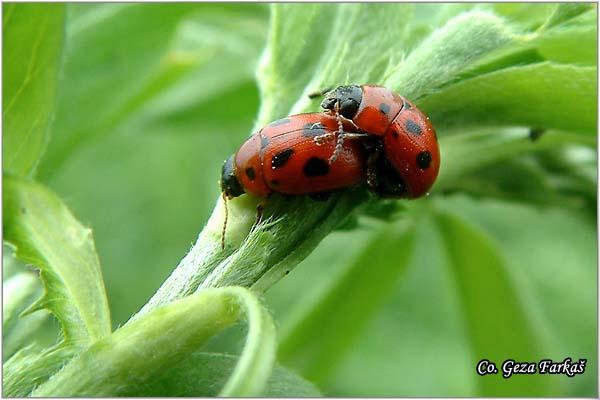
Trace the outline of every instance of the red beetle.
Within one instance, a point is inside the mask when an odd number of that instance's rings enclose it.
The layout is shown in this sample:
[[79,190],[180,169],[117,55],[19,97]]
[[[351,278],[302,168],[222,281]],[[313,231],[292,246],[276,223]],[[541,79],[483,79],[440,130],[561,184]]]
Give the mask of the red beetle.
[[[354,133],[346,134],[341,128],[337,138],[337,144],[344,143],[344,138],[360,138],[360,133],[381,137],[383,141],[383,148],[386,157],[396,171],[406,182],[408,192],[405,197],[416,198],[427,193],[438,175],[440,164],[440,156],[436,133],[427,116],[405,98],[384,87],[371,85],[352,85],[348,86],[340,86],[327,94],[320,106],[345,124],[352,123]],[[336,149],[329,160],[334,164],[337,158]],[[317,137],[317,141],[323,140]]]
[[312,194],[329,191],[359,184],[365,180],[365,149],[359,142],[349,141],[344,144],[336,163],[331,164],[327,161],[336,146],[332,141],[315,141],[315,137],[327,137],[337,130],[338,122],[335,117],[322,113],[311,113],[290,116],[273,122],[251,136],[223,165],[221,183],[222,191],[227,198],[236,197],[246,192],[265,198],[272,192],[295,195],[302,194]]

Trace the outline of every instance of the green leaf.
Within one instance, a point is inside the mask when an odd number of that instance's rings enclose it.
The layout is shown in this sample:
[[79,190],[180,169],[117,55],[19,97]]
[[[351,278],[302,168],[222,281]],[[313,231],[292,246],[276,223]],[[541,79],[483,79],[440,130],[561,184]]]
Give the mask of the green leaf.
[[[351,347],[366,324],[392,292],[411,257],[414,243],[414,227],[409,224],[385,224],[370,239],[364,250],[345,267],[341,274],[335,276],[327,283],[323,284],[321,292],[309,302],[305,302],[300,309],[287,318],[287,323],[284,328],[278,356],[284,364],[293,366],[305,376],[314,381],[322,381],[327,379],[344,355]],[[319,332],[317,341],[314,332]],[[321,328],[327,326],[326,331]]]
[[[594,300],[597,295],[595,280],[597,272],[597,263],[594,255],[597,248],[597,217],[574,212],[563,207],[543,207],[490,200],[474,200],[466,196],[456,195],[435,203],[442,209],[461,217],[465,223],[483,230],[491,236],[502,252],[502,256],[523,308],[528,311],[528,317],[532,321],[543,348],[543,357],[561,361],[568,355],[593,360],[596,356],[597,307]],[[585,373],[573,379],[563,375],[554,377],[561,384],[548,387],[553,393],[568,396],[593,396],[597,389],[597,364],[588,362]]]
[[532,42],[541,56],[548,60],[563,63],[581,65],[591,65],[596,66],[597,62],[597,24],[591,24],[582,26],[578,25],[563,27],[559,27],[544,32],[536,39]]
[[442,87],[456,80],[460,73],[466,70],[487,54],[514,42],[517,38],[510,30],[504,21],[492,14],[476,11],[471,11],[460,15],[452,19],[443,27],[435,31],[408,56],[385,81],[383,85],[397,90],[409,99],[416,100],[425,95],[430,94]]
[[57,318],[61,326],[63,339],[60,343],[42,353],[27,351],[14,356],[4,368],[4,393],[10,396],[24,396],[55,372],[66,360],[91,342],[108,335],[111,329],[109,311],[99,264],[90,230],[79,223],[56,195],[41,185],[15,177],[5,176],[3,196],[4,239],[16,247],[16,257],[39,268],[45,291],[44,295],[25,312],[30,313],[45,308]]
[[214,290],[207,290],[156,309],[144,316],[123,326],[110,336],[98,341],[72,361],[47,382],[36,389],[32,395],[45,397],[60,396],[119,396],[137,393],[162,376],[165,370],[172,369],[214,335],[237,320],[244,313],[250,327],[246,345],[231,376],[221,391],[221,395],[236,396],[258,396],[262,394],[271,373],[275,352],[275,329],[270,316],[254,295],[242,288],[231,287]]
[[[200,352],[196,352],[191,354],[171,368],[167,369],[155,380],[151,380],[144,386],[129,394],[130,396],[153,397],[214,397],[219,395],[221,389],[239,361],[238,357],[225,354]],[[315,386],[289,370],[276,364],[262,395],[266,397],[320,397],[321,395]]]
[[29,311],[46,308],[55,315],[61,324],[65,341],[81,345],[98,339],[110,333],[110,317],[101,272],[90,229],[83,227],[74,217],[57,196],[43,186],[27,180],[5,176],[3,197],[4,207],[4,231],[5,239],[16,247],[16,257],[40,269],[40,275],[45,287],[45,294]]
[[559,25],[576,17],[581,14],[589,11],[595,7],[592,3],[560,3],[562,4],[557,4],[555,9],[548,19],[544,25],[544,28],[549,28],[554,26]]
[[520,294],[496,246],[484,235],[458,218],[446,212],[437,212],[436,220],[443,237],[449,258],[449,265],[456,279],[457,290],[459,291],[468,333],[472,344],[473,372],[479,360],[486,359],[496,362],[500,372],[495,375],[488,375],[476,381],[482,396],[496,395],[505,396],[542,396],[552,393],[557,377],[546,375],[526,375],[514,376],[509,379],[503,379],[501,365],[504,360],[540,360],[545,357],[543,341],[536,329],[523,298]]
[[[491,51],[478,60],[461,75],[460,80],[496,71],[509,67],[521,66],[548,61],[563,63],[572,63],[576,66],[589,65],[596,66],[596,45],[597,19],[595,13],[588,12],[582,16],[577,23],[573,21],[555,26],[550,29],[539,29],[528,34],[517,36],[510,42]],[[589,15],[593,18],[582,18]]]
[[423,99],[419,104],[428,114],[436,126],[455,127],[484,126],[488,125],[520,126],[563,130],[569,132],[596,134],[596,120],[595,113],[597,108],[596,89],[596,67],[580,67],[550,63],[540,63],[520,67],[512,67],[461,81]]
[[3,54],[3,111],[3,171],[26,177],[32,175],[46,147],[48,140],[48,129],[54,112],[58,75],[60,67],[64,36],[65,4],[42,4],[38,3],[22,4],[3,4],[3,18],[2,25],[4,39]]
[[[487,378],[476,375],[471,339],[465,320],[464,302],[442,241],[443,237],[435,223],[431,208],[422,208],[421,217],[416,224],[415,251],[408,266],[390,297],[378,310],[327,382],[318,384],[324,393],[331,396],[460,397],[486,396],[479,389],[479,381]],[[523,307],[532,321],[535,333],[541,335],[544,357],[561,361],[570,354],[593,361],[596,356],[596,260],[596,219],[583,216],[561,207],[548,207],[485,199],[473,199],[463,194],[440,198],[431,196],[435,207],[461,216],[464,224],[474,225],[492,238],[502,259]],[[360,230],[352,233],[333,234],[287,278],[276,285],[269,293],[271,306],[280,317],[283,330],[287,316],[311,300],[317,286],[330,281],[339,271],[339,259],[353,259],[357,248],[369,239]],[[596,391],[596,365],[588,363],[585,374],[572,378],[564,376],[557,379],[563,384],[550,386],[547,395],[576,396],[593,396]],[[484,320],[493,312],[481,306]],[[319,331],[319,338],[329,327],[324,324]],[[490,344],[493,350],[496,333],[492,333]],[[411,207],[421,205],[421,201],[409,203]],[[487,270],[485,262],[480,269]]]
[[547,21],[549,16],[553,13],[557,5],[550,3],[544,3],[524,2],[522,3],[486,3],[493,11],[495,13],[507,19],[512,24],[519,24],[526,30],[538,28]]

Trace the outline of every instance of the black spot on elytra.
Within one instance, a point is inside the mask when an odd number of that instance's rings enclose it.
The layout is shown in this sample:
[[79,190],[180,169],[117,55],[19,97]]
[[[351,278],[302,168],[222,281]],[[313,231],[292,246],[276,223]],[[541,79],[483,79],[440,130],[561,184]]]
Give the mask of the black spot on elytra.
[[428,168],[430,165],[432,160],[431,153],[428,151],[421,151],[416,157],[416,161],[420,169],[424,170]]
[[274,169],[282,167],[287,162],[294,152],[294,150],[290,148],[287,149],[282,151],[273,156],[272,160],[271,161],[272,169]]
[[422,131],[420,127],[417,123],[412,120],[407,120],[405,123],[405,127],[408,132],[414,135],[418,136],[422,134]]
[[249,167],[245,169],[245,172],[248,178],[252,181],[255,179],[255,172],[253,168],[251,167]]
[[280,184],[279,180],[271,180],[270,182],[272,186],[279,186]]
[[399,134],[397,131],[397,130],[394,129],[392,132],[392,136],[395,138],[398,138]]
[[388,114],[390,110],[390,106],[389,105],[385,103],[381,103],[379,106],[379,111],[386,115]]
[[290,122],[290,119],[288,118],[284,118],[277,120],[268,125],[271,127],[273,127],[282,125],[286,124]]
[[326,160],[316,157],[311,157],[305,164],[303,168],[303,172],[306,176],[311,177],[326,176],[329,172],[330,168],[329,164]]

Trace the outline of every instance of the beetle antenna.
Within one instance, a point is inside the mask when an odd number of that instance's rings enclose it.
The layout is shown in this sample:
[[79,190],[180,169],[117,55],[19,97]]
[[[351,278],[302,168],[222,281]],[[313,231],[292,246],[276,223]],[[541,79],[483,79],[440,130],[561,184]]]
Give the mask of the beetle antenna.
[[336,118],[338,125],[338,135],[335,148],[333,153],[329,159],[329,164],[333,164],[337,159],[343,148],[344,139],[345,134],[344,134],[342,118],[339,112],[339,102],[336,102],[335,109]]
[[224,202],[224,206],[225,212],[223,225],[221,235],[221,247],[223,251],[225,247],[225,238],[226,230],[228,219],[228,212],[227,197],[223,191],[222,193],[222,197]]
[[328,87],[324,89],[323,89],[313,92],[310,93],[306,96],[310,99],[314,99],[320,97],[322,97],[333,89],[334,88]]

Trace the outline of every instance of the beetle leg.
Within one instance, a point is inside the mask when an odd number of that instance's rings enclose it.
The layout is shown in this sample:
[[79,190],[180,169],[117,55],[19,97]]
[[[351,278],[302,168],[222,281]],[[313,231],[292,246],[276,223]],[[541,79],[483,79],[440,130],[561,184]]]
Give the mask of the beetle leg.
[[315,136],[313,139],[315,143],[319,146],[324,144],[334,139],[335,138],[335,134],[333,133],[326,133],[326,134]]
[[344,135],[346,140],[358,140],[367,139],[371,137],[372,136],[366,133],[345,133]]
[[352,120],[345,117],[341,115],[339,115],[339,118],[345,122],[351,125],[357,131],[361,131],[361,130]]

